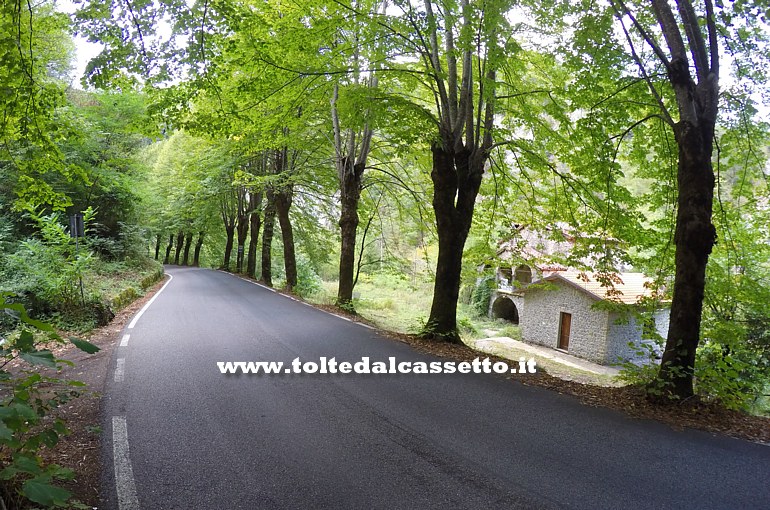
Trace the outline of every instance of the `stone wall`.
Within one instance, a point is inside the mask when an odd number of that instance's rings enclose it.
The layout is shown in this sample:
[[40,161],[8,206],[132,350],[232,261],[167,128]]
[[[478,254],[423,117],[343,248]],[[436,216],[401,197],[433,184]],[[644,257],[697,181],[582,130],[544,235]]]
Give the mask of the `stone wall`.
[[[639,348],[630,347],[627,343],[632,342],[636,345],[649,344],[653,350],[657,351],[660,356],[662,350],[653,339],[642,339],[642,326],[635,318],[630,316],[625,320],[621,314],[611,313],[609,319],[607,364],[616,364],[625,361],[631,361],[638,364],[649,362],[649,355],[646,349],[639,352]],[[670,309],[660,309],[653,312],[653,317],[656,331],[661,337],[666,338],[669,324]]]
[[594,310],[590,306],[596,301],[585,293],[564,282],[556,280],[549,288],[529,288],[525,293],[525,307],[520,312],[520,322],[522,337],[525,341],[557,349],[559,332],[560,312],[571,313],[571,328],[568,352],[573,355],[599,363],[607,363],[607,353],[608,311]]
[[665,339],[668,334],[669,325],[670,321],[670,308],[666,308],[664,309],[660,309],[655,311],[653,315],[655,323],[656,331],[661,337]]
[[606,364],[613,365],[621,364],[626,361],[641,359],[640,355],[637,353],[638,347],[633,347],[629,346],[629,341],[636,346],[641,342],[642,332],[642,325],[630,314],[625,314],[614,312],[609,314],[609,322],[608,335]]

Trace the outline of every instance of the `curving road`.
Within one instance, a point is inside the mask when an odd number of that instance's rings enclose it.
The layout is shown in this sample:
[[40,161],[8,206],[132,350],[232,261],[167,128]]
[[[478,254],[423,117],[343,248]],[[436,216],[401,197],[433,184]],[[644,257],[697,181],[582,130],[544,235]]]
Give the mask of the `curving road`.
[[233,276],[210,270],[170,267],[173,279],[126,331],[122,344],[117,350],[104,403],[105,419],[104,508],[124,510],[221,509],[432,509],[533,508],[770,509],[770,447],[695,431],[675,431],[659,423],[630,419],[617,412],[583,406],[573,398],[488,375],[224,375],[218,370],[217,361],[312,361],[324,357],[357,362],[363,355],[377,360],[395,356],[399,361],[436,360],[364,327],[310,307]]

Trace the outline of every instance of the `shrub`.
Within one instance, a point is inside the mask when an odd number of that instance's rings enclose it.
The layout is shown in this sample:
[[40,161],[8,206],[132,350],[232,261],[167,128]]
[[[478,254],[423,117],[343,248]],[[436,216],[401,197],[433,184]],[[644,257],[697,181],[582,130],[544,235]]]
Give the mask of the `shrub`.
[[322,288],[323,283],[320,277],[318,276],[308,258],[301,254],[297,259],[297,285],[295,289],[292,289],[300,296],[305,297],[319,292]]
[[[75,308],[79,301],[82,305],[85,300],[80,285],[81,278],[93,262],[93,255],[89,252],[76,250],[75,243],[63,226],[57,213],[43,215],[32,209],[27,214],[37,225],[40,237],[28,239],[20,244],[20,248],[13,254],[7,257],[7,272],[14,277],[11,287],[32,312],[38,315],[55,310],[61,312]],[[86,226],[93,219],[93,212],[88,210],[84,215]]]
[[[79,395],[78,390],[83,384],[75,381],[64,381],[29,370],[11,372],[5,368],[10,362],[15,360],[30,367],[41,366],[56,369],[65,361],[55,359],[51,351],[40,347],[38,340],[64,342],[50,325],[31,319],[21,304],[8,302],[9,293],[0,293],[0,313],[12,315],[20,324],[19,331],[13,335],[3,339],[0,353],[3,363],[0,369],[0,386],[3,396],[0,402],[0,477],[3,489],[3,509],[5,498],[28,501],[47,508],[53,508],[69,506],[70,493],[55,485],[55,481],[72,479],[74,472],[54,464],[45,465],[39,453],[42,448],[54,449],[61,436],[67,433],[65,423],[59,418],[50,415],[58,407]],[[69,338],[75,346],[89,353],[98,352],[98,347],[81,340]]]
[[476,336],[480,333],[478,330],[470,319],[466,317],[462,317],[457,320],[458,331],[465,336]]
[[489,308],[489,304],[494,286],[495,282],[494,276],[486,276],[479,279],[473,291],[471,303],[473,309],[477,315],[483,317],[487,316]]

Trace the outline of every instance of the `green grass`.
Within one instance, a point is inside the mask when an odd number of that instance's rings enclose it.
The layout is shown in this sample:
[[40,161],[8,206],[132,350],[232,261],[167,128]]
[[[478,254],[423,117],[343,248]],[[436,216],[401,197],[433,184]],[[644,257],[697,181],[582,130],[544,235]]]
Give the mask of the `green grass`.
[[[382,329],[403,333],[413,332],[424,323],[429,313],[432,291],[432,285],[424,282],[417,282],[413,284],[396,276],[387,275],[361,276],[354,290],[354,306],[358,314],[363,318],[369,320]],[[337,290],[337,281],[324,281],[320,292],[309,296],[310,301],[327,305],[334,304]]]
[[[433,291],[433,283],[422,279],[412,279],[392,274],[375,274],[373,275],[361,275],[354,291],[354,305],[357,312],[361,317],[370,321],[382,329],[402,333],[414,333],[420,330],[429,315]],[[458,324],[463,339],[475,339],[488,337],[487,330],[496,331],[504,330],[506,326],[519,329],[506,321],[477,316],[470,305],[460,303],[458,307]],[[308,297],[311,302],[327,305],[334,305],[337,289],[337,281],[324,281],[320,291]],[[516,338],[520,338],[520,334],[510,331]]]
[[[355,290],[354,306],[359,315],[382,329],[402,333],[414,333],[419,331],[429,315],[432,298],[432,283],[420,280],[411,280],[398,275],[387,274],[361,275]],[[505,320],[477,316],[471,305],[459,303],[458,308],[458,324],[464,342],[474,349],[476,340],[497,336],[503,336],[521,340],[521,332],[519,327]],[[537,357],[539,365],[553,376],[568,380],[604,386],[619,385],[612,376],[594,373],[563,365],[555,361]],[[337,281],[324,281],[321,290],[308,297],[309,301],[325,305],[333,305],[336,299]],[[534,355],[527,351],[502,346],[493,348],[491,353],[510,359],[518,359],[522,356],[528,359]]]
[[121,262],[111,262],[97,261],[92,270],[87,273],[84,279],[84,291],[86,295],[97,296],[100,300],[109,302],[114,311],[123,308],[146,291],[147,283],[154,282],[152,276],[159,271],[162,277],[162,266],[154,261],[149,259],[140,264],[128,265]]

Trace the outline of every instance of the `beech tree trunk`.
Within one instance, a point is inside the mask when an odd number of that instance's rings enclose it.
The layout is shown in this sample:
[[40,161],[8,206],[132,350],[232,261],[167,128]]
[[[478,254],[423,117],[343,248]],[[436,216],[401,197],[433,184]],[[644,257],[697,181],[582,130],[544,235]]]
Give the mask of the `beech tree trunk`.
[[247,213],[239,216],[237,227],[237,243],[236,266],[236,273],[242,273],[245,251],[245,244],[249,229],[249,214]]
[[170,256],[174,241],[174,235],[170,234],[169,238],[169,242],[166,249],[164,261],[164,264],[169,264],[170,262]]
[[200,252],[203,244],[204,238],[204,232],[200,231],[198,237],[194,250],[193,261],[193,266],[198,267],[200,266]]
[[[712,162],[715,129],[719,105],[719,34],[712,2],[705,2],[705,17],[698,16],[690,2],[676,2],[677,14],[667,0],[651,0],[652,11],[669,52],[665,52],[654,36],[635,23],[636,30],[653,50],[658,60],[665,68],[676,102],[679,119],[676,123],[649,79],[649,89],[658,102],[662,116],[673,128],[678,148],[678,202],[675,232],[675,275],[668,334],[659,372],[659,378],[669,398],[686,399],[694,394],[693,380],[697,348],[699,344],[707,262],[716,240],[716,232],[712,219],[715,178]],[[626,4],[614,4],[619,19],[625,14],[632,16]],[[637,64],[646,77],[642,62],[637,57]]]
[[349,158],[343,162],[344,171],[340,177],[341,201],[341,214],[339,222],[341,234],[341,241],[337,305],[352,310],[352,299],[354,284],[356,239],[359,222],[358,208],[360,199],[362,180],[364,169],[364,163],[353,164]]
[[272,286],[272,262],[271,253],[274,230],[275,215],[276,213],[274,193],[269,189],[266,193],[267,202],[264,217],[264,224],[262,242],[261,265],[261,279],[267,286]]
[[189,254],[193,236],[193,232],[188,232],[185,239],[182,266],[187,266],[189,261]]
[[[424,16],[428,26],[425,39],[420,41],[428,74],[436,101],[436,119],[438,123],[438,139],[431,144],[432,159],[433,207],[435,212],[439,247],[433,298],[430,315],[421,336],[434,339],[455,342],[461,341],[457,327],[456,313],[461,275],[463,249],[470,230],[475,204],[486,162],[493,147],[496,75],[497,71],[503,64],[505,49],[501,47],[499,33],[504,27],[504,23],[482,23],[479,28],[468,0],[460,0],[458,10],[463,16],[448,15],[444,5],[432,0],[426,0]],[[485,5],[485,15],[492,19],[504,20],[503,4],[491,2]],[[455,46],[455,37],[471,31],[476,33],[474,42],[460,36],[459,46]],[[485,65],[476,67],[475,61],[483,61]],[[414,18],[413,23],[423,23],[420,19]]]
[[681,399],[694,395],[693,380],[696,352],[700,339],[700,329],[704,295],[706,266],[716,238],[715,228],[711,222],[715,179],[711,158],[713,147],[714,125],[705,121],[698,127],[680,121],[675,130],[679,151],[678,173],[677,177],[679,193],[675,235],[675,278],[668,335],[659,373],[661,379],[669,385],[669,390]]
[[174,261],[174,265],[179,265],[180,261],[180,256],[182,251],[184,240],[184,232],[180,230],[177,235],[176,242],[176,247]]
[[245,244],[249,228],[249,218],[250,214],[249,201],[246,200],[247,196],[247,188],[240,186],[237,191],[236,233],[237,238],[236,253],[236,267],[235,272],[239,274],[243,272],[245,253]]
[[432,148],[433,162],[431,177],[434,186],[433,207],[435,211],[439,248],[433,299],[429,318],[422,336],[457,343],[461,342],[457,327],[456,315],[461,277],[462,257],[465,243],[470,230],[476,199],[482,179],[484,159],[474,155],[466,149],[455,152],[441,145],[433,144]]
[[230,271],[230,266],[231,254],[233,247],[235,232],[235,224],[233,223],[225,226],[226,233],[226,242],[224,254],[223,265],[223,270]]
[[159,255],[161,242],[161,234],[157,234],[156,236],[155,251],[154,259],[157,260],[159,259]]
[[293,198],[293,192],[291,187],[286,187],[275,193],[275,209],[280,224],[283,244],[284,264],[287,290],[292,291],[297,285],[297,271],[295,249],[293,234],[293,229],[290,220],[289,213]]
[[255,277],[256,271],[257,248],[259,239],[261,224],[261,213],[262,191],[251,193],[250,200],[250,207],[251,211],[250,218],[250,238],[247,259],[247,275],[252,278]]

